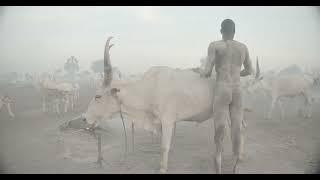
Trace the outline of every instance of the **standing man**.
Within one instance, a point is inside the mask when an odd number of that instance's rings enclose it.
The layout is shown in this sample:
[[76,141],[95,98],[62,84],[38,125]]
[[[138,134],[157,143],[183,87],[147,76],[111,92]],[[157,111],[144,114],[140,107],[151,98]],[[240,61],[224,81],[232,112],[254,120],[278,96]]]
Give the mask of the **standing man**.
[[[244,44],[234,40],[235,28],[235,23],[229,19],[225,19],[221,24],[221,28],[222,40],[213,42],[210,43],[208,49],[208,58],[205,70],[201,76],[207,78],[210,76],[214,65],[215,65],[216,75],[215,95],[213,107],[213,115],[215,131],[214,139],[216,146],[215,165],[217,173],[221,173],[222,149],[223,141],[227,123],[227,116],[230,115],[231,123],[231,135],[234,158],[235,158],[234,172],[235,174],[238,161],[242,152],[242,143],[241,128],[243,113],[241,88],[240,87],[240,76],[246,76],[252,74],[252,67],[247,47]],[[243,63],[244,69],[240,70]]]

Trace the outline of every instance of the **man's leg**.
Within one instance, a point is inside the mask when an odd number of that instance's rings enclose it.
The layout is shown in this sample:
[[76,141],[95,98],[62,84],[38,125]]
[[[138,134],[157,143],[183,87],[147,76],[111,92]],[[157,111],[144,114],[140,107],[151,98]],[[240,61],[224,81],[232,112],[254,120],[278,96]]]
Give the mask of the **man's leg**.
[[243,148],[243,136],[241,127],[242,123],[243,113],[242,102],[242,98],[240,89],[238,90],[234,90],[233,94],[232,95],[232,102],[230,105],[230,109],[231,129],[231,135],[233,152],[236,163],[235,163],[233,171],[236,172],[237,164],[240,159],[240,155],[242,154]]
[[214,159],[215,164],[216,172],[221,175],[222,169],[222,155],[223,141],[226,129],[228,115],[229,109],[229,104],[231,100],[231,95],[228,90],[227,88],[219,87],[217,87],[216,92],[214,103],[214,107],[213,111],[214,115],[214,122],[215,132],[214,139],[216,147],[215,161]]

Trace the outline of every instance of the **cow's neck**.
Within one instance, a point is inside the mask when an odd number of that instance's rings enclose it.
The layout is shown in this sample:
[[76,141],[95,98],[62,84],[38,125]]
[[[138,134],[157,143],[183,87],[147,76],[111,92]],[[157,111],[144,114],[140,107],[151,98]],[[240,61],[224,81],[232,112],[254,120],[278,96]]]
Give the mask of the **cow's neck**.
[[121,103],[120,106],[121,112],[124,117],[131,120],[141,120],[148,119],[152,118],[152,114],[151,112],[149,116],[148,113],[144,110],[138,109],[132,106]]
[[125,118],[134,121],[141,121],[141,122],[145,121],[153,123],[157,123],[159,122],[158,115],[159,114],[154,111],[158,108],[148,106],[147,108],[143,106],[144,107],[138,107],[135,105],[135,101],[144,99],[143,94],[135,93],[137,92],[132,89],[136,88],[136,84],[135,83],[131,84],[125,84],[116,87],[120,89],[118,96],[118,97],[120,101],[121,112]]

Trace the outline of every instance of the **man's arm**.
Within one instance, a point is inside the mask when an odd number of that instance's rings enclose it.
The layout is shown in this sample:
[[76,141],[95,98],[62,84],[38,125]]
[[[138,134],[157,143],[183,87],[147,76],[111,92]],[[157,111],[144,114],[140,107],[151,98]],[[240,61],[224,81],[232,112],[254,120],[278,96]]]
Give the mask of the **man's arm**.
[[243,76],[251,75],[252,73],[252,64],[250,59],[249,54],[247,47],[244,49],[246,49],[245,52],[246,50],[245,55],[245,59],[243,63],[244,67],[244,69],[240,72],[240,76],[244,77]]
[[208,77],[211,76],[212,70],[214,66],[215,60],[215,54],[216,52],[213,41],[209,46],[208,49],[207,61],[205,67],[204,73],[204,77]]

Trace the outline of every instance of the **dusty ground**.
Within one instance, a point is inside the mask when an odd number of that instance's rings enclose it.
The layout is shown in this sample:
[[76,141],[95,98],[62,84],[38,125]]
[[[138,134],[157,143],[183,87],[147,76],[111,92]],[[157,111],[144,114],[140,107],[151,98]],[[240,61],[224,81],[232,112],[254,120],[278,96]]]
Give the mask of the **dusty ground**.
[[[0,173],[158,173],[160,156],[160,146],[158,137],[152,138],[151,134],[142,130],[136,130],[135,143],[135,149],[133,152],[130,142],[128,155],[125,157],[125,144],[120,120],[114,120],[104,124],[104,128],[108,131],[102,136],[103,156],[105,163],[101,169],[95,162],[97,158],[97,148],[96,141],[92,136],[82,132],[71,133],[68,131],[64,133],[59,132],[58,126],[61,121],[69,119],[83,112],[94,93],[93,89],[85,88],[86,84],[81,84],[81,102],[76,111],[59,117],[42,113],[40,100],[36,93],[31,88],[17,89],[4,85],[0,86],[0,92],[7,92],[17,100],[12,109],[16,115],[16,119],[10,119],[4,109],[0,113]],[[289,100],[284,103],[287,116],[285,120],[280,120],[279,110],[277,106],[272,120],[263,120],[263,111],[266,105],[263,98],[255,101],[254,112],[247,115],[247,125],[245,147],[246,157],[244,162],[240,163],[239,168],[240,173],[315,173],[317,162],[320,158],[320,105],[318,102],[313,108],[313,119],[303,119],[297,115],[295,101]],[[182,122],[177,124],[176,135],[174,139],[174,146],[169,156],[169,173],[215,173],[213,164],[214,144],[212,140],[214,133],[211,122],[207,121],[197,127],[194,123]],[[223,158],[223,173],[231,173],[232,168],[230,135],[228,134],[225,139]],[[131,139],[130,123],[126,121],[128,140]]]

